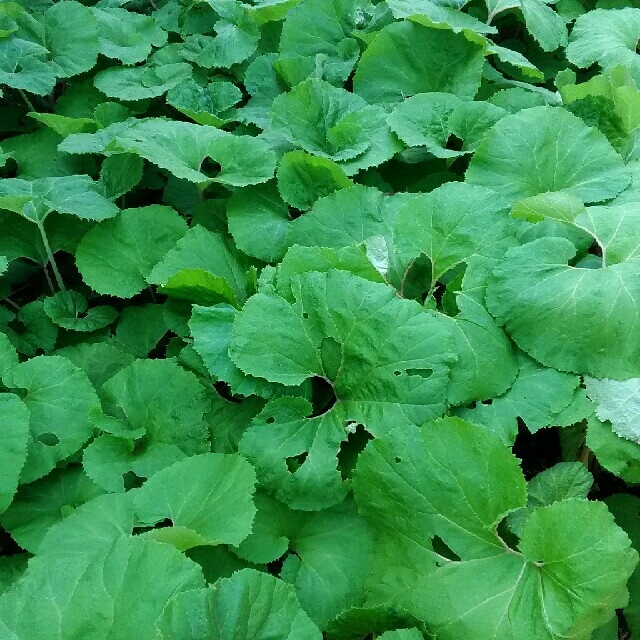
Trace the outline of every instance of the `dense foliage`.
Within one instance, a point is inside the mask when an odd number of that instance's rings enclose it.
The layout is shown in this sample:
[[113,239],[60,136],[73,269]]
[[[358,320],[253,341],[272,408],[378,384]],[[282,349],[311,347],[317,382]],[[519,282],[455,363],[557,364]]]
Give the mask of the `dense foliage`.
[[624,0],[322,0],[60,0],[22,0],[0,3],[0,632],[2,640],[527,640],[640,638],[640,521],[640,201],[640,10]]

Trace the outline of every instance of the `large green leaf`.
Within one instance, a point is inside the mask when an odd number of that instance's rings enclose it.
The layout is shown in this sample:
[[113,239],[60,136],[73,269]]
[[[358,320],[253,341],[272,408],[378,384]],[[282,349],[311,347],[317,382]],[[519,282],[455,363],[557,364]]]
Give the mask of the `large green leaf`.
[[203,416],[210,408],[204,389],[194,374],[183,369],[172,360],[138,360],[120,371],[104,384],[102,389],[103,409],[112,420],[102,420],[100,424],[106,427],[115,420],[117,428],[110,427],[110,432],[115,431],[115,435],[101,435],[85,449],[83,463],[90,478],[109,491],[122,491],[125,485],[123,475],[130,471],[143,478],[149,477],[158,471],[186,457],[207,451],[209,435]]
[[598,8],[578,17],[572,30],[570,41],[566,50],[567,60],[581,68],[586,68],[596,63],[606,70],[618,65],[623,65],[629,69],[636,81],[640,81],[640,57],[637,53],[636,48],[640,32],[640,8],[623,7],[612,9]]
[[461,98],[472,99],[479,88],[484,58],[482,46],[469,40],[462,34],[457,34],[445,29],[435,29],[407,21],[400,21],[383,28],[362,55],[354,77],[354,91],[370,103],[383,103],[398,102],[411,95],[433,91],[451,93]]
[[575,255],[575,246],[565,238],[539,239],[508,251],[504,260],[496,269],[487,290],[487,307],[520,348],[547,366],[567,371],[617,379],[640,376],[640,346],[628,337],[640,329],[640,282],[636,261],[631,260],[596,269],[571,267],[568,263]]
[[497,122],[478,147],[466,173],[466,181],[494,189],[513,202],[550,191],[565,191],[587,202],[597,202],[614,197],[630,183],[630,175],[622,160],[601,132],[588,126],[580,119],[564,109],[544,106],[527,109],[506,117]]
[[147,286],[147,278],[154,267],[187,231],[187,224],[171,207],[152,205],[146,207],[122,210],[116,217],[95,226],[84,236],[77,248],[75,256],[77,265],[84,281],[98,293],[128,298],[138,293]]
[[637,377],[625,380],[597,379],[585,376],[585,382],[588,396],[596,405],[595,413],[599,420],[610,422],[614,432],[620,436],[638,443],[640,439],[640,433],[638,429],[638,419],[640,415],[640,381]]
[[[181,592],[204,587],[204,580],[199,566],[170,546],[137,536],[130,536],[134,523],[133,511],[126,496],[106,495],[91,501],[51,528],[43,540],[35,557],[31,559],[24,577],[0,597],[0,619],[16,634],[10,637],[40,640],[80,637],[86,640],[98,640],[135,637],[141,640],[153,640],[158,637],[154,623],[171,597]],[[145,606],[140,606],[141,596]]]
[[206,453],[189,457],[157,473],[136,492],[134,499],[136,513],[143,525],[150,527],[168,518],[173,525],[150,532],[150,536],[157,540],[171,544],[182,550],[201,545],[229,544],[236,545],[249,535],[256,510],[252,498],[255,488],[255,472],[246,460],[240,456],[214,453]]
[[0,513],[6,510],[12,501],[17,488],[21,472],[27,458],[27,450],[29,435],[29,427],[30,413],[28,407],[17,395],[2,393],[0,397],[0,423],[2,427],[0,438],[0,462],[2,471],[0,473]]
[[293,588],[274,577],[251,569],[245,569],[235,573],[232,577],[219,580],[212,588],[195,591],[189,591],[174,597],[165,609],[157,624],[162,640],[200,640],[206,638],[213,640],[266,640],[270,638],[281,640],[296,640],[301,637],[307,640],[320,640],[321,634],[298,603]]
[[89,417],[90,411],[98,405],[98,397],[86,374],[62,356],[37,356],[4,372],[3,377],[4,385],[20,394],[30,413],[29,427],[28,456],[21,474],[21,482],[30,482],[47,474],[60,462],[80,449],[92,435],[92,425]]
[[110,7],[100,8],[94,7],[93,12],[98,24],[98,34],[101,54],[110,58],[119,60],[126,65],[132,65],[144,61],[152,51],[152,47],[160,47],[167,43],[167,33],[159,27],[151,17],[116,7]]
[[3,179],[0,185],[0,207],[17,213],[34,222],[42,222],[51,211],[70,214],[83,219],[99,221],[116,215],[118,208],[100,193],[99,185],[86,175],[43,178],[25,180],[17,178]]
[[40,480],[20,487],[12,504],[1,517],[2,525],[19,545],[31,553],[36,553],[49,528],[72,514],[76,509],[96,496],[105,492],[89,479],[80,466],[70,466],[64,469],[56,469]]
[[[535,510],[524,525],[517,551],[508,547],[498,534],[497,526],[508,512],[525,504],[525,483],[517,461],[496,436],[478,426],[450,418],[416,428],[395,430],[369,444],[360,457],[354,479],[356,500],[363,515],[390,540],[402,541],[402,547],[409,556],[413,546],[425,548],[426,558],[431,557],[430,564],[402,565],[402,556],[389,556],[408,573],[399,593],[390,594],[383,583],[376,588],[389,598],[394,597],[443,640],[465,637],[498,640],[514,638],[555,640],[564,637],[588,637],[591,630],[606,622],[627,599],[625,584],[638,560],[626,534],[616,526],[604,505],[570,498]],[[442,541],[449,549],[442,555]],[[518,612],[526,606],[526,617]]]

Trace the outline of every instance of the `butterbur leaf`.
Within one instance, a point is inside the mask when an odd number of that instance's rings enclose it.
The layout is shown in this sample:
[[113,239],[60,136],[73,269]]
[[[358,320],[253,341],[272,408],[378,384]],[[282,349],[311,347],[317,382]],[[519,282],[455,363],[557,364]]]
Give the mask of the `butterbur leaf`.
[[150,62],[136,67],[111,67],[98,72],[94,77],[94,83],[97,88],[108,97],[129,101],[141,100],[160,96],[190,77],[192,70],[191,64],[179,62],[164,64],[154,64]]
[[397,242],[412,258],[424,253],[432,263],[432,287],[439,278],[450,269],[473,256],[482,256],[496,258],[514,244],[510,222],[506,213],[508,204],[495,191],[463,183],[452,182],[441,186],[427,194],[420,194],[397,211],[396,222]]
[[601,132],[588,126],[580,119],[564,109],[549,107],[534,107],[503,118],[489,131],[473,156],[466,174],[466,181],[494,189],[512,202],[547,192],[564,191],[588,203],[613,198],[629,184],[630,175],[619,156]]
[[588,396],[596,405],[595,413],[599,420],[610,422],[614,432],[624,438],[639,443],[640,439],[640,432],[638,428],[640,413],[640,379],[632,378],[625,380],[597,379],[585,376],[585,382]]
[[116,217],[95,226],[84,236],[76,250],[76,263],[84,281],[98,293],[128,298],[142,291],[147,285],[147,279],[155,264],[160,261],[187,231],[187,224],[172,208],[158,205],[151,205],[146,207],[122,210]]
[[42,222],[51,211],[70,214],[83,219],[99,221],[114,216],[119,209],[101,194],[98,185],[87,175],[68,176],[44,178],[25,180],[17,178],[3,179],[0,188],[0,207],[20,214],[34,222]]
[[245,258],[236,250],[228,239],[198,225],[190,229],[151,271],[147,277],[147,282],[161,285],[162,291],[173,297],[189,300],[194,303],[207,305],[223,302],[229,302],[235,305],[246,298],[247,276],[248,265]]
[[4,385],[10,389],[26,390],[24,401],[30,413],[29,426],[30,433],[27,459],[21,474],[21,482],[31,482],[49,473],[59,461],[63,460],[80,449],[92,435],[92,426],[88,414],[98,403],[97,395],[86,374],[62,356],[37,356],[6,371],[3,376]]
[[280,195],[279,190],[272,182],[264,185],[251,186],[234,193],[228,201],[226,211],[229,230],[235,241],[237,247],[246,254],[268,262],[275,262],[283,257],[286,249],[285,238],[291,227],[291,223],[288,208]]
[[0,377],[2,377],[6,371],[19,363],[19,358],[16,349],[12,344],[6,334],[0,332]]
[[279,193],[288,204],[300,210],[305,210],[311,207],[317,199],[340,189],[351,187],[353,183],[339,166],[327,158],[310,155],[302,151],[292,151],[283,156],[277,170],[277,184]]
[[117,310],[113,307],[105,305],[97,306],[89,309],[87,299],[81,294],[75,291],[62,291],[44,300],[44,311],[54,323],[63,328],[75,331],[90,332],[103,328],[114,322],[118,315]]
[[[38,554],[30,561],[23,580],[16,583],[0,597],[0,617],[16,638],[29,636],[39,640],[48,640],[54,637],[50,623],[54,619],[58,628],[71,635],[81,634],[87,640],[98,640],[107,637],[135,637],[145,640],[158,638],[154,624],[169,600],[178,593],[205,587],[200,567],[170,546],[130,534],[134,523],[133,512],[126,496],[108,495],[99,497],[82,506],[67,518],[51,528],[41,543]],[[113,576],[108,569],[118,567],[117,576]],[[139,607],[142,590],[145,607]],[[145,589],[145,585],[153,585],[153,589]]]
[[162,47],[167,41],[167,33],[156,24],[153,18],[115,7],[96,8],[95,6],[92,10],[98,24],[98,32],[101,54],[120,61],[127,66],[144,61],[149,55],[153,47]]
[[242,98],[242,93],[238,87],[229,81],[214,80],[202,88],[194,79],[189,78],[170,90],[167,95],[167,103],[199,124],[219,127],[227,122],[229,112]]
[[161,339],[170,329],[170,323],[163,305],[157,304],[149,304],[138,307],[127,307],[121,312],[116,331],[116,338],[123,348],[139,357],[147,357]]
[[586,444],[594,453],[597,458],[599,464],[613,474],[632,484],[640,484],[640,444],[618,435],[613,431],[610,424],[602,422],[593,414],[588,421]]
[[544,51],[554,51],[560,47],[566,46],[568,41],[568,36],[565,21],[560,14],[542,0],[520,0],[519,4],[526,24],[531,34]]
[[354,158],[368,149],[371,143],[370,139],[375,129],[363,115],[368,112],[378,111],[357,95],[335,87],[324,81],[311,79],[297,85],[291,91],[275,98],[272,108],[272,121],[275,130],[283,135],[291,143],[301,147],[310,153],[327,157],[337,161]]
[[102,164],[100,175],[100,182],[107,198],[112,199],[118,198],[131,190],[139,183],[142,178],[143,172],[143,161],[140,157],[133,154],[122,153],[124,154],[116,154],[106,157]]
[[418,94],[408,98],[400,103],[389,116],[388,121],[391,128],[407,146],[424,146],[430,153],[440,158],[452,158],[461,155],[461,151],[451,150],[445,148],[450,132],[448,121],[455,109],[462,101],[454,95],[449,93],[430,92]]
[[215,640],[248,640],[271,637],[286,640],[301,638],[312,640],[321,640],[321,634],[297,601],[293,587],[270,575],[251,569],[244,569],[227,578],[219,580],[210,588],[185,592],[173,598],[156,624],[162,640],[200,640],[204,638]]
[[556,425],[560,413],[569,406],[574,400],[580,384],[580,377],[545,367],[520,352],[517,356],[518,371],[516,379],[506,393],[486,403],[477,403],[474,409],[463,408],[456,410],[456,414],[469,421],[484,425],[501,436],[505,443],[512,445],[517,434],[517,418],[521,418],[530,432],[534,433],[542,428]]
[[27,407],[16,394],[1,393],[0,398],[0,422],[2,426],[0,438],[0,513],[6,510],[12,501],[17,488],[22,469],[27,457],[27,445],[29,437],[29,423],[30,415]]
[[[640,328],[638,305],[640,298],[640,283],[635,262],[630,260],[599,269],[575,268],[567,265],[576,253],[574,245],[564,238],[547,237],[509,250],[504,260],[496,269],[487,289],[487,307],[519,347],[547,366],[561,370],[608,378],[623,379],[640,375],[640,353],[635,342],[627,339]],[[523,298],[533,285],[537,295]]]
[[171,544],[182,550],[195,546],[210,544],[225,544],[238,545],[251,531],[251,525],[256,511],[252,498],[256,480],[254,470],[245,459],[237,455],[207,453],[187,458],[155,474],[135,494],[134,501],[136,512],[143,526],[152,526],[168,517],[173,525],[153,531],[149,535],[157,540]]
[[569,223],[573,223],[576,217],[586,211],[583,201],[578,197],[566,191],[559,191],[555,192],[547,192],[528,197],[515,203],[512,208],[512,216],[516,218],[522,218],[530,222],[537,222],[547,219]]
[[[209,451],[208,430],[203,418],[210,408],[204,389],[194,374],[183,369],[172,360],[138,360],[120,371],[103,385],[101,394],[105,413],[123,422],[124,432],[117,436],[102,435],[85,448],[83,462],[86,473],[95,482],[109,491],[124,491],[123,475],[131,471],[139,477],[148,478],[158,471],[188,456]],[[126,429],[131,432],[127,438]]]
[[2,525],[19,545],[31,553],[36,553],[49,528],[70,515],[83,504],[105,492],[90,480],[79,466],[71,466],[64,469],[56,469],[45,477],[32,483],[21,486],[11,506],[0,518]]
[[360,49],[356,40],[352,35],[356,27],[356,7],[347,0],[333,0],[328,3],[321,0],[305,0],[288,12],[283,25],[279,46],[282,55],[295,55],[311,58],[322,55],[323,63],[323,73],[329,82],[340,85],[347,79],[359,57]]
[[626,66],[636,81],[640,81],[640,60],[636,51],[637,40],[640,35],[640,9],[630,7],[624,7],[619,9],[595,9],[578,17],[572,30],[570,41],[566,49],[567,60],[581,68],[586,68],[597,62],[604,71],[620,64]]
[[525,522],[535,510],[542,506],[550,505],[562,500],[573,498],[587,499],[593,484],[593,477],[584,464],[577,462],[561,462],[538,474],[527,483],[527,506],[508,515],[508,525],[511,531],[520,536]]
[[435,29],[404,20],[384,27],[360,58],[353,81],[354,91],[370,103],[394,103],[412,95],[434,91],[450,93],[464,99],[472,99],[479,88],[484,58],[481,46],[468,40],[463,34],[457,34],[445,29]]
[[[609,620],[615,608],[625,604],[627,597],[625,583],[637,563],[637,553],[630,548],[630,541],[603,504],[570,498],[536,510],[525,523],[517,551],[509,548],[496,534],[496,526],[509,511],[525,504],[526,495],[524,481],[516,459],[493,434],[476,425],[449,418],[424,425],[423,429],[395,430],[369,444],[360,457],[354,478],[355,496],[361,512],[380,533],[420,545],[436,535],[457,556],[452,560],[435,555],[432,566],[412,566],[413,580],[407,583],[398,601],[444,640],[473,636],[484,640],[513,638],[554,640],[575,633],[585,634]],[[515,612],[526,603],[528,615],[523,617]],[[587,521],[592,524],[586,530],[583,523]],[[461,499],[451,499],[460,492]]]

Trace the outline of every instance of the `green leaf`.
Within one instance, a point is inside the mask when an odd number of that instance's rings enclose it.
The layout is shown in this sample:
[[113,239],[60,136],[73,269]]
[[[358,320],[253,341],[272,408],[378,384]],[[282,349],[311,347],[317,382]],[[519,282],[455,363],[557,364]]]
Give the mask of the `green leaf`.
[[116,215],[118,208],[101,194],[98,184],[86,175],[40,178],[33,180],[25,180],[17,178],[4,179],[0,185],[0,207],[17,213],[34,222],[41,223],[51,211],[70,214],[82,219],[99,221]]
[[4,333],[0,333],[0,377],[4,376],[4,373],[19,363],[19,358],[15,347],[11,343],[8,337]]
[[109,491],[124,491],[123,474],[131,471],[141,478],[148,478],[158,471],[186,457],[208,451],[209,434],[203,416],[211,409],[203,387],[194,374],[186,371],[172,360],[138,360],[117,373],[103,385],[101,395],[105,414],[121,421],[124,427],[122,436],[101,435],[86,448],[83,460],[85,471],[92,480]]
[[228,201],[226,211],[229,231],[233,237],[237,247],[246,254],[267,262],[276,262],[282,258],[286,250],[285,238],[291,227],[291,222],[287,205],[280,196],[279,191],[273,183],[262,185],[250,186],[235,192]]
[[495,259],[504,254],[508,247],[513,246],[512,227],[506,214],[508,204],[495,191],[463,183],[452,182],[443,185],[426,194],[420,194],[399,209],[396,218],[397,243],[413,258],[425,253],[432,263],[432,288],[440,277],[452,268],[474,256],[482,256]]
[[28,116],[40,122],[62,136],[66,136],[75,133],[79,133],[87,131],[91,132],[95,131],[96,127],[95,121],[89,118],[73,118],[57,114],[29,112]]
[[[398,299],[392,287],[364,280],[347,272],[331,270],[327,273],[309,272],[290,279],[296,302],[292,304],[278,295],[260,293],[250,298],[235,320],[229,352],[234,362],[246,373],[284,384],[299,384],[307,378],[318,376],[330,382],[336,397],[335,407],[311,419],[311,406],[303,399],[284,398],[269,403],[243,436],[239,449],[256,465],[260,480],[293,508],[316,509],[340,502],[345,493],[340,474],[336,469],[336,457],[340,443],[358,423],[376,436],[396,426],[417,423],[442,415],[448,377],[448,366],[455,358],[451,350],[451,339],[441,318],[412,301]],[[303,455],[302,465],[292,473],[287,463]],[[265,323],[266,318],[278,318],[269,327]]]
[[527,520],[535,510],[541,507],[553,504],[562,500],[574,498],[586,499],[592,487],[594,479],[583,463],[577,462],[561,462],[539,473],[530,480],[527,485],[527,506],[509,514],[508,523],[510,530],[521,536],[522,528]]
[[629,69],[636,81],[640,81],[640,59],[636,52],[636,46],[640,31],[640,10],[636,8],[624,7],[619,9],[595,9],[578,17],[573,27],[569,44],[566,49],[566,56],[569,61],[580,68],[586,68],[596,63],[605,71],[617,65],[623,65]]
[[614,197],[629,184],[630,176],[622,161],[601,132],[586,126],[582,120],[563,109],[551,107],[534,107],[503,118],[489,131],[473,157],[466,174],[466,181],[492,188],[513,202],[550,191],[563,191],[579,198],[584,202],[597,202]]
[[347,177],[342,168],[329,159],[310,155],[302,151],[293,151],[285,154],[281,160],[277,170],[277,184],[279,193],[288,204],[303,211],[310,208],[316,200],[338,190],[352,186],[353,182]]
[[173,297],[184,299],[197,304],[209,305],[221,302],[229,302],[236,305],[246,298],[248,264],[246,258],[239,253],[228,239],[220,234],[214,233],[198,225],[189,229],[186,233],[152,270],[147,277],[148,283],[161,285],[163,292]]
[[187,224],[172,208],[158,205],[151,205],[146,207],[122,210],[116,217],[95,226],[84,236],[76,250],[76,263],[85,283],[92,287],[96,292],[126,298],[131,297],[147,287],[147,278],[155,265],[171,250],[187,231]]
[[256,510],[252,499],[256,480],[254,470],[245,459],[237,455],[207,453],[192,456],[158,472],[137,491],[134,498],[136,512],[143,526],[152,526],[169,517],[173,526],[155,530],[149,534],[153,539],[172,544],[182,551],[194,546],[224,544],[236,545],[249,535]]
[[368,105],[362,98],[357,95],[335,87],[324,81],[311,79],[297,85],[289,92],[275,98],[271,109],[273,129],[293,144],[302,148],[310,153],[326,157],[337,161],[353,159],[366,151],[371,145],[371,138],[378,129],[385,126],[384,112],[379,108]]
[[125,65],[130,65],[142,62],[148,57],[154,47],[162,47],[167,41],[167,33],[156,24],[152,17],[146,16],[122,9],[109,7],[101,8],[93,7],[92,11],[98,23],[98,30],[100,53],[109,58],[119,60]]
[[98,403],[97,395],[86,374],[62,356],[37,356],[4,372],[3,377],[4,385],[22,397],[30,413],[29,428],[28,456],[21,474],[21,482],[31,482],[49,473],[58,463],[79,450],[92,435],[92,426],[88,414]]
[[[117,123],[95,134],[79,134],[68,137],[60,147],[64,151],[71,153],[101,153],[113,151],[115,147],[124,152],[134,153],[168,171],[178,178],[198,183],[218,182],[222,184],[239,187],[268,181],[273,175],[275,167],[275,154],[264,141],[250,136],[237,136],[213,127],[155,118],[147,118],[139,121],[131,120],[125,123]],[[221,171],[213,177],[201,172],[203,160],[210,158],[221,165]]]
[[202,358],[208,370],[212,376],[229,384],[231,391],[235,394],[245,396],[256,394],[260,396],[269,397],[278,386],[252,376],[245,375],[232,361],[228,353],[233,323],[238,312],[236,308],[226,304],[218,304],[211,306],[206,306],[193,305],[193,311],[189,324],[195,350]]
[[534,433],[543,428],[559,424],[559,414],[571,404],[580,385],[579,377],[545,367],[520,352],[517,357],[519,369],[517,377],[510,389],[502,395],[494,398],[488,403],[477,403],[474,409],[463,408],[456,410],[456,414],[468,421],[484,425],[499,435],[509,445],[513,444],[517,433],[517,418],[521,418],[530,432]]
[[[615,518],[617,524],[625,530],[631,539],[633,546],[637,549],[640,544],[640,531],[639,526],[640,506],[639,499],[635,496],[619,493],[608,498],[605,502]],[[628,586],[630,594],[630,602],[624,609],[624,617],[633,634],[640,630],[640,572],[636,568],[629,581]]]
[[0,398],[0,422],[2,426],[2,432],[0,438],[0,490],[0,513],[6,510],[13,500],[18,484],[22,469],[27,458],[27,446],[29,435],[29,423],[30,415],[28,407],[16,394],[1,393]]
[[261,638],[276,638],[284,640],[303,638],[310,640],[320,640],[321,634],[298,603],[293,587],[268,574],[245,568],[229,578],[218,580],[214,587],[184,593],[173,598],[165,609],[157,624],[162,640],[199,640],[206,637],[215,640],[249,640]]
[[549,52],[567,46],[568,38],[566,23],[562,16],[546,3],[542,0],[520,0],[519,4],[528,30],[543,50]]
[[602,422],[592,415],[588,421],[586,444],[594,453],[600,465],[613,474],[620,477],[626,482],[633,484],[640,484],[640,444],[619,436],[613,432],[610,424]]
[[157,304],[149,304],[142,306],[131,306],[124,309],[121,313],[116,329],[116,340],[128,351],[140,358],[147,357],[161,339],[170,329],[170,324],[163,305]]
[[[66,636],[81,636],[86,640],[100,640],[110,636],[124,638],[135,637],[141,640],[154,640],[158,634],[154,624],[169,600],[178,593],[204,587],[204,580],[199,566],[170,546],[130,534],[134,523],[129,500],[123,496],[109,495],[99,497],[82,506],[67,518],[51,528],[40,545],[38,554],[31,559],[23,579],[15,583],[0,599],[0,617],[17,638],[27,637],[39,640],[53,638],[51,623]],[[144,593],[144,607],[140,606],[140,593]]]
[[430,153],[439,158],[455,158],[464,152],[447,149],[446,144],[451,132],[448,122],[456,108],[463,102],[451,93],[434,92],[422,93],[410,97],[398,104],[388,118],[389,126],[407,146],[424,146]]
[[[596,377],[621,379],[640,376],[640,353],[634,341],[627,338],[640,328],[638,306],[640,299],[640,282],[634,260],[598,269],[575,268],[567,264],[575,254],[575,246],[564,238],[541,238],[531,243],[508,250],[504,260],[496,269],[487,290],[487,306],[517,345],[546,366]],[[527,294],[535,286],[535,296]]]
[[370,103],[394,103],[412,95],[434,91],[453,94],[464,99],[473,99],[479,87],[484,57],[482,47],[466,38],[464,34],[456,34],[448,30],[431,28],[408,21],[401,21],[383,28],[362,55],[353,80],[354,91]]
[[81,332],[92,332],[107,326],[116,320],[118,313],[114,307],[104,305],[88,308],[88,301],[83,295],[75,291],[62,291],[44,300],[44,310],[47,315],[54,323],[63,328]]
[[100,174],[100,182],[103,187],[106,197],[111,199],[115,199],[125,194],[135,187],[141,181],[143,174],[143,159],[133,154],[121,153],[106,157],[103,161]]
[[585,376],[585,382],[588,396],[596,405],[595,415],[603,422],[608,421],[616,434],[622,437],[640,444],[640,432],[638,432],[638,418],[640,414],[640,379],[632,378],[625,380],[597,379]]
[[[527,640],[553,639],[570,636],[587,637],[591,630],[603,624],[627,598],[625,583],[638,560],[625,533],[615,525],[604,504],[571,499],[536,509],[524,525],[518,551],[510,549],[497,534],[497,525],[509,511],[525,505],[525,484],[518,462],[495,435],[480,427],[453,418],[427,423],[422,429],[396,430],[370,443],[360,457],[354,479],[355,497],[361,512],[379,532],[402,543],[406,553],[411,553],[412,545],[425,547],[430,564],[407,565],[406,581],[394,598],[444,640],[473,636],[484,640],[515,637]],[[455,554],[453,560],[429,550],[429,540],[437,538],[448,547],[447,555]],[[525,604],[529,615],[522,617],[516,612]]]
[[3,526],[20,546],[32,553],[36,553],[49,528],[70,515],[83,504],[105,492],[90,480],[79,466],[71,466],[64,469],[56,469],[40,480],[20,487],[12,504],[0,518]]
[[94,84],[102,93],[109,97],[127,101],[134,101],[157,97],[161,96],[191,76],[192,68],[190,64],[183,62],[177,62],[165,64],[154,64],[148,62],[143,65],[135,67],[111,67],[98,72],[94,77]]
[[[526,640],[553,639],[572,634],[587,638],[590,631],[608,621],[616,608],[626,603],[627,595],[625,584],[637,561],[636,552],[629,547],[629,538],[614,522],[604,504],[575,499],[562,501],[535,511],[524,526],[519,546],[522,556],[511,554],[447,565],[432,580],[429,622],[434,630],[445,640],[457,638],[473,632],[477,638],[516,637]],[[526,606],[529,614],[526,618],[514,613],[518,606]],[[480,583],[485,588],[471,590]],[[583,522],[589,522],[590,526],[585,528]]]
[[166,102],[198,124],[219,127],[236,117],[230,115],[230,111],[242,98],[242,93],[238,87],[231,82],[220,80],[213,80],[203,88],[192,78],[185,80],[168,92]]
[[531,196],[515,203],[512,208],[512,217],[521,218],[533,223],[548,219],[562,222],[573,223],[576,217],[587,210],[580,198],[566,191],[558,191],[556,192],[546,192]]

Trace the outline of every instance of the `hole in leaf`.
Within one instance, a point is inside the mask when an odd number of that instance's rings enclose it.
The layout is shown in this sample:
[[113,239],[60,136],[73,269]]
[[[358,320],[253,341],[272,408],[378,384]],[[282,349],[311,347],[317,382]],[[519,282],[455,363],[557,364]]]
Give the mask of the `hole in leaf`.
[[367,444],[373,437],[366,429],[363,425],[351,421],[345,426],[349,433],[347,439],[342,441],[338,454],[338,465],[343,479],[350,478],[356,465],[358,457]]
[[153,527],[157,529],[162,528],[173,527],[173,523],[171,519],[170,518],[166,518],[158,523]]
[[206,175],[211,178],[213,178],[219,175],[222,169],[221,165],[210,158],[206,157],[202,162],[200,166],[200,172]]
[[337,401],[337,399],[333,385],[327,379],[317,376],[312,379],[312,403],[313,411],[311,417],[317,417],[322,415],[331,410]]
[[394,461],[397,465],[398,464],[402,462],[402,459],[400,457],[396,456],[394,457]]
[[429,369],[407,369],[406,371],[409,376],[417,376],[426,379],[430,378],[433,374],[433,370]]
[[305,461],[308,456],[308,452],[303,452],[297,456],[287,457],[286,462],[287,467],[290,473],[294,473],[303,465]]
[[454,134],[450,134],[447,140],[446,145],[446,149],[457,151],[461,151],[463,147],[464,141],[458,137]]
[[397,370],[393,372],[395,376],[400,376],[402,372]]
[[303,319],[305,319],[305,320],[309,318],[309,314],[307,312],[303,312],[302,315]]
[[481,404],[486,405],[491,405],[492,403],[492,399],[488,399],[488,400],[481,401]]
[[54,433],[48,432],[47,433],[43,433],[38,436],[38,441],[46,446],[54,447],[60,443],[60,440]]
[[145,482],[146,478],[139,476],[132,471],[128,471],[122,474],[125,491],[136,488],[140,488]]
[[437,535],[432,539],[432,546],[434,551],[441,556],[449,560],[454,561],[460,561],[460,557]]
[[270,416],[265,419],[266,424],[274,424],[275,422],[275,418],[272,416]]

